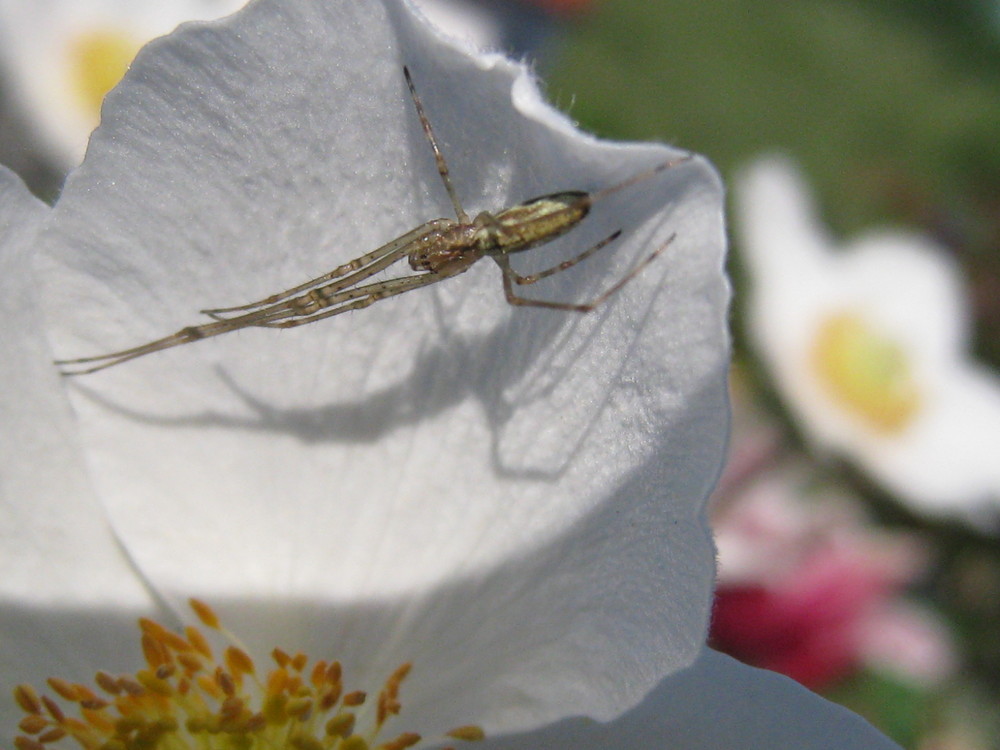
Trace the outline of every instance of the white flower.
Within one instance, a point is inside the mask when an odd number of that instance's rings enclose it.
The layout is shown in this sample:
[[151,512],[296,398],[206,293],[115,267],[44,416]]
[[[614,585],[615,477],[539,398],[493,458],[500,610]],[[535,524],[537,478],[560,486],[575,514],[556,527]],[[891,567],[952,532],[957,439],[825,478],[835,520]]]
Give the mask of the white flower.
[[[661,731],[672,746],[723,747],[754,736],[800,739],[829,726],[850,746],[889,745],[859,722],[779,681],[780,702],[748,701],[766,721],[726,726],[686,695],[711,692],[725,708],[772,681],[703,650],[714,565],[703,505],[724,452],[726,344],[720,184],[700,159],[599,203],[577,232],[521,258],[522,268],[544,268],[623,227],[618,246],[538,286],[538,297],[581,300],[605,287],[674,232],[678,237],[659,261],[591,316],[508,307],[495,269],[481,264],[459,279],[294,331],[248,330],[150,356],[83,379],[59,382],[42,339],[44,332],[60,357],[91,353],[162,335],[208,306],[251,300],[326,270],[450,209],[401,77],[408,63],[445,150],[457,190],[472,213],[559,189],[595,189],[676,154],[665,147],[609,145],[583,136],[544,104],[524,70],[498,57],[471,58],[444,45],[402,5],[378,0],[261,0],[223,24],[191,25],[145,48],[111,96],[86,158],[47,215],[5,174],[0,253],[5,318],[2,503],[17,524],[6,524],[0,587],[0,673],[18,683],[56,674],[83,681],[99,667],[121,672],[134,647],[119,625],[136,614],[184,618],[190,595],[210,601],[259,663],[274,646],[341,661],[348,684],[376,690],[399,664],[412,662],[398,725],[432,737],[455,725],[476,723],[493,735],[576,716],[610,720],[639,703],[659,682],[654,716],[624,717],[623,740]],[[583,733],[575,746],[606,745],[605,729],[580,722],[545,730]],[[781,728],[765,715],[788,705],[812,706]]]
[[994,518],[1000,495],[1000,462],[996,461],[1000,435],[1000,385],[995,375],[970,361],[966,354],[966,311],[956,269],[929,240],[911,235],[883,233],[861,239],[839,252],[816,221],[802,182],[787,161],[767,158],[750,167],[738,185],[742,244],[751,278],[752,292],[749,308],[751,334],[780,391],[805,431],[818,445],[850,456],[892,491],[924,512],[961,515],[976,520]]
[[429,20],[446,34],[481,51],[501,51],[519,59],[536,59],[550,40],[560,23],[565,23],[575,14],[583,14],[585,2],[565,4],[540,2],[536,0],[428,0],[413,0],[414,4]]
[[465,0],[416,0],[415,4],[428,19],[444,32],[479,49],[499,49],[503,41],[503,29],[500,22],[498,3],[478,3]]
[[0,0],[0,60],[5,72],[5,82],[28,115],[54,160],[61,166],[68,168],[76,165],[82,157],[90,134],[99,121],[101,104],[105,95],[120,79],[140,47],[151,39],[171,31],[180,23],[189,20],[216,18],[232,12],[242,6],[245,0],[173,0],[166,2],[131,0]]

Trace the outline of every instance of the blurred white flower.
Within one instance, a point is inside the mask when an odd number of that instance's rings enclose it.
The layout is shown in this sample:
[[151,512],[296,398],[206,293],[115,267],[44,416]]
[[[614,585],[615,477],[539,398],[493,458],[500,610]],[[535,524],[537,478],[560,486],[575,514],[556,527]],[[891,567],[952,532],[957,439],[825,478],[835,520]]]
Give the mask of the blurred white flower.
[[469,44],[479,50],[500,50],[503,44],[503,29],[501,21],[496,12],[496,4],[487,2],[471,2],[467,0],[414,0],[414,3],[431,22],[443,31],[453,37]]
[[586,14],[594,0],[414,0],[415,5],[436,25],[446,33],[478,49],[503,52],[518,59],[538,57],[560,26]]
[[758,161],[744,173],[737,186],[741,243],[751,280],[750,335],[774,377],[779,390],[806,433],[818,445],[850,456],[890,491],[923,512],[956,515],[994,526],[1000,495],[1000,383],[994,374],[968,360],[966,308],[956,267],[927,239],[911,235],[884,233],[866,237],[839,251],[815,218],[805,186],[788,161],[772,158]]
[[147,0],[0,0],[0,62],[4,81],[33,124],[55,163],[65,169],[75,166],[83,156],[90,134],[99,121],[101,104],[106,93],[119,81],[141,46],[151,39],[169,32],[184,21],[215,18],[228,14],[242,6],[246,0],[172,0],[168,2],[151,2]]

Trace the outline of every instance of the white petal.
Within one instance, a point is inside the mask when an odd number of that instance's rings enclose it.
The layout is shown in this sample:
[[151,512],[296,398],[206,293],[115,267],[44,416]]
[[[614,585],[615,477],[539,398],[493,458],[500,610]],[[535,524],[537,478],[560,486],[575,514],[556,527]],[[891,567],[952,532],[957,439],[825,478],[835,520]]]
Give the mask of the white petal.
[[809,199],[806,186],[792,163],[784,157],[773,156],[757,159],[739,176],[735,184],[740,220],[739,224],[743,240],[744,260],[749,264],[756,283],[767,286],[761,293],[767,294],[774,285],[790,291],[801,281],[809,281],[826,261],[830,243]]
[[[94,668],[87,658],[100,658],[110,670],[126,666],[120,636],[134,630],[134,616],[153,612],[152,602],[111,533],[86,476],[66,397],[42,336],[39,315],[35,305],[35,280],[30,271],[30,254],[48,207],[34,199],[16,176],[0,166],[0,305],[4,322],[0,329],[0,572],[0,672],[8,688],[21,681],[37,682],[54,673],[80,680],[92,677]],[[11,736],[17,721],[12,700],[0,701],[0,736]]]
[[[607,719],[631,704],[666,672],[687,665],[703,640],[713,574],[712,549],[701,508],[719,467],[725,430],[726,286],[722,276],[721,190],[713,171],[697,159],[601,203],[577,232],[514,261],[521,270],[545,268],[622,228],[625,236],[604,254],[529,291],[550,299],[584,300],[607,287],[672,233],[678,236],[661,259],[592,316],[507,307],[495,268],[482,264],[460,279],[293,331],[248,330],[147,357],[70,384],[93,474],[119,533],[145,575],[172,600],[195,593],[220,606],[230,625],[256,647],[283,645],[344,658],[349,672],[379,679],[403,659],[415,660],[411,706],[436,722],[512,728],[580,712]],[[678,154],[664,147],[608,145],[573,133],[567,121],[545,106],[524,71],[496,56],[471,58],[445,46],[396,2],[257,2],[230,23],[189,27],[141,52],[122,85],[110,96],[86,161],[68,182],[45,238],[45,298],[59,356],[78,356],[138,343],[197,321],[198,309],[253,300],[310,278],[451,209],[402,80],[407,63],[447,156],[456,188],[470,213],[558,190],[599,188]]]
[[946,370],[918,424],[901,441],[877,447],[872,456],[872,464],[877,466],[889,487],[924,512],[959,516],[986,529],[997,530],[1000,501],[1000,463],[997,459],[997,448],[1000,444],[1000,380],[991,372],[964,362]]
[[513,750],[533,748],[601,750],[771,750],[790,748],[801,750],[898,750],[898,746],[850,711],[821,698],[785,676],[744,665],[727,656],[705,649],[694,665],[662,681],[640,705],[614,722],[602,725],[572,719],[537,732],[493,740],[479,745],[485,750]]
[[498,49],[502,42],[502,29],[497,11],[497,6],[460,0],[418,0],[414,4],[428,19],[445,33],[457,39],[462,40],[478,49]]
[[879,232],[867,235],[855,241],[836,256],[836,272],[839,289],[837,303],[843,308],[856,309],[882,333],[898,345],[913,359],[918,378],[956,360],[966,345],[968,325],[958,267],[938,246],[922,236],[898,232]]
[[0,493],[5,520],[0,525],[0,548],[4,553],[0,583],[0,596],[37,604],[127,601],[141,590],[111,534],[89,483],[62,383],[51,363],[51,353],[43,338],[40,317],[35,305],[36,280],[30,270],[30,255],[48,208],[32,197],[16,176],[0,167],[0,302],[4,309],[4,324],[0,329],[0,383],[0,467]]

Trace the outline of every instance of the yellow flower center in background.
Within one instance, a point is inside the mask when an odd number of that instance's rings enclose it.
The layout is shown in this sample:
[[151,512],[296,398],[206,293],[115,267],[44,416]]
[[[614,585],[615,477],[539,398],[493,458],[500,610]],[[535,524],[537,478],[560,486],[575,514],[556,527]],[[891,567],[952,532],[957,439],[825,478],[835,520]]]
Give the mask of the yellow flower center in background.
[[[422,739],[417,733],[403,733],[384,741],[378,740],[387,721],[400,712],[399,689],[411,667],[403,663],[386,681],[375,704],[366,712],[361,712],[368,699],[364,691],[347,691],[343,684],[339,661],[310,663],[305,654],[290,655],[278,648],[271,653],[276,667],[259,679],[254,662],[244,650],[231,644],[218,662],[201,630],[188,626],[182,636],[153,621],[144,619],[139,621],[146,667],[133,675],[115,676],[99,671],[95,678],[96,689],[52,677],[47,684],[61,699],[77,705],[78,716],[69,716],[55,699],[38,693],[29,685],[19,685],[13,693],[25,715],[18,726],[24,734],[15,738],[16,750],[45,750],[63,738],[71,738],[86,750],[369,750],[400,750],[416,746]],[[193,599],[190,604],[204,625],[231,638],[208,605]],[[484,733],[476,726],[452,729],[446,736],[460,740],[480,740]],[[367,723],[367,730],[359,730],[356,725]]]
[[897,343],[874,330],[859,316],[848,312],[829,317],[820,327],[811,353],[813,365],[825,389],[836,402],[874,431],[885,434],[897,433],[907,426],[919,408],[919,393],[904,352]]
[[96,125],[99,121],[101,105],[105,96],[122,78],[141,46],[135,38],[119,30],[107,29],[88,30],[69,43],[69,65],[70,83],[80,103]]

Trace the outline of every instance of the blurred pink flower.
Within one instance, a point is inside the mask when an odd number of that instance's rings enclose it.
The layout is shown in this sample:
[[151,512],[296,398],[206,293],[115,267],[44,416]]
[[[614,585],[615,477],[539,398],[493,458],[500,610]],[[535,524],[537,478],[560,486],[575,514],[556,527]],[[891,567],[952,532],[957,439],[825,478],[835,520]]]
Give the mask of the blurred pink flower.
[[713,646],[750,664],[780,672],[811,688],[820,689],[864,666],[891,671],[902,677],[925,682],[937,680],[950,671],[953,660],[946,636],[929,613],[902,600],[903,591],[922,571],[927,554],[917,540],[904,534],[884,532],[866,525],[858,510],[845,498],[803,501],[803,483],[792,470],[765,473],[751,487],[726,505],[716,523],[720,570],[710,639]]

